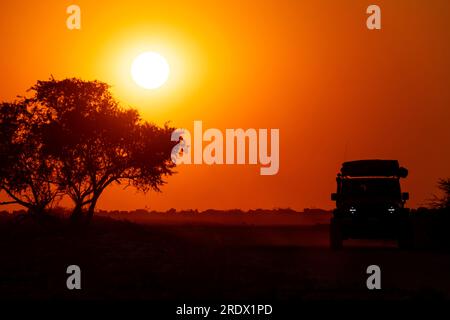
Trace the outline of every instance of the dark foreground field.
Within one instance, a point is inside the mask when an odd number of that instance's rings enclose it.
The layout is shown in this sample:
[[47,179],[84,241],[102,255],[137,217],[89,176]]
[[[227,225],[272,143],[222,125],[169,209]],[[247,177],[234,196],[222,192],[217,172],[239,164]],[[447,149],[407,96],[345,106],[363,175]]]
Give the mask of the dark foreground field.
[[[196,220],[191,217],[166,219],[159,215],[137,223],[96,217],[91,226],[84,230],[73,230],[68,225],[57,223],[41,227],[31,223],[3,216],[0,225],[0,299],[15,300],[31,299],[48,300],[52,299],[65,300],[118,300],[213,301],[273,301],[349,299],[382,299],[392,300],[415,299],[450,299],[450,255],[442,251],[429,250],[399,251],[393,241],[349,241],[342,251],[334,252],[328,249],[328,214],[281,214],[277,216],[262,216],[244,217],[237,215],[230,218],[219,216],[211,220],[211,216]],[[369,291],[366,287],[366,267],[373,264],[380,265],[382,273],[382,291]],[[66,290],[66,267],[73,264],[80,265],[82,272],[82,290]]]

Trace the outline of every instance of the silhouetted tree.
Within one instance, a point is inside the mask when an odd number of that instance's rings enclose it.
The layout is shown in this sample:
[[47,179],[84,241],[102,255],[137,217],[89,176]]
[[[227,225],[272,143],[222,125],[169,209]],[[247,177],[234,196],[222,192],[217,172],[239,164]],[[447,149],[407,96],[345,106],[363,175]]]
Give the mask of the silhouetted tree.
[[26,98],[13,103],[0,103],[0,189],[10,197],[11,201],[2,202],[2,204],[9,204],[16,203],[27,208],[29,212],[38,216],[42,215],[47,207],[55,201],[61,194],[60,188],[54,183],[57,172],[57,163],[44,152],[44,145],[41,133],[42,126],[49,121],[50,115],[43,110],[28,105]]
[[438,182],[438,187],[442,193],[442,196],[434,196],[434,197],[431,201],[431,203],[432,207],[440,209],[450,209],[450,178],[446,178],[448,179],[440,179]]
[[33,96],[28,102],[51,115],[51,121],[47,122],[43,128],[44,151],[52,159],[57,159],[59,169],[56,184],[64,189],[75,204],[72,218],[76,220],[86,211],[88,218],[92,217],[98,200],[104,189],[113,183],[123,183],[134,186],[142,191],[157,190],[164,182],[163,177],[172,174],[174,165],[171,160],[171,150],[174,144],[170,138],[172,129],[167,126],[162,128],[142,121],[136,110],[126,110],[120,107],[117,101],[112,97],[107,84],[96,81],[84,81],[77,79],[67,79],[60,81],[51,79],[47,81],[40,81],[32,88]]

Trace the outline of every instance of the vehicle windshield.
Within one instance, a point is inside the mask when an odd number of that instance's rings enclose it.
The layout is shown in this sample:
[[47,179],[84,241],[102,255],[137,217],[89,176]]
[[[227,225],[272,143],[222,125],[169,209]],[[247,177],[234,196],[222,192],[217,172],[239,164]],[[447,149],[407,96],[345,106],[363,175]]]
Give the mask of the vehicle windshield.
[[400,184],[398,179],[386,178],[355,178],[351,179],[343,179],[342,184],[342,193],[345,197],[349,198],[399,198],[401,194],[400,193]]

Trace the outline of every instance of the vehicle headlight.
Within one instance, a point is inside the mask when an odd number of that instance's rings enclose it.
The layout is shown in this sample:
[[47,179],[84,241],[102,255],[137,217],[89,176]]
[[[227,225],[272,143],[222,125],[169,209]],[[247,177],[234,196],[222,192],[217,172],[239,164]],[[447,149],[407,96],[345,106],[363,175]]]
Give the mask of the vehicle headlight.
[[391,213],[395,213],[396,211],[396,209],[392,206],[388,208],[388,212]]
[[351,207],[350,206],[349,211],[351,214],[356,214],[356,210],[357,211],[355,207]]

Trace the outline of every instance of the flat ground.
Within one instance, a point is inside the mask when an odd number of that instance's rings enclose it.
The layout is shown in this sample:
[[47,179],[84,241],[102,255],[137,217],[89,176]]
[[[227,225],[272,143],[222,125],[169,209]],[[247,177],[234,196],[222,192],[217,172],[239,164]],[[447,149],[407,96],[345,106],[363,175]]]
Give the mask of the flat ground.
[[[147,299],[189,301],[189,300],[216,301],[234,300],[289,301],[296,299],[312,300],[359,299],[367,300],[440,299],[450,299],[450,254],[436,251],[399,251],[393,241],[348,241],[342,251],[334,252],[328,248],[328,214],[269,214],[252,216],[230,215],[204,216],[200,218],[187,215],[182,217],[152,216],[146,220],[139,216],[139,223],[120,221],[98,216],[87,230],[72,230],[67,226],[38,228],[24,223],[12,222],[10,218],[3,218],[0,224],[0,299],[8,299],[122,300]],[[82,291],[70,291],[66,289],[66,267],[73,264],[80,265],[82,272]],[[366,289],[366,267],[373,264],[380,265],[382,273],[382,290],[374,292]]]

